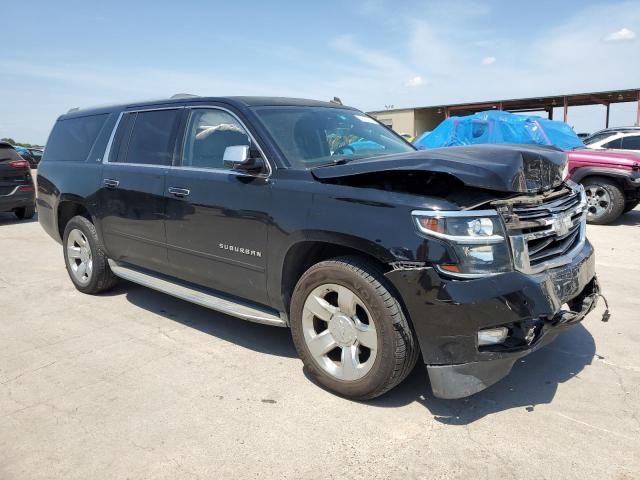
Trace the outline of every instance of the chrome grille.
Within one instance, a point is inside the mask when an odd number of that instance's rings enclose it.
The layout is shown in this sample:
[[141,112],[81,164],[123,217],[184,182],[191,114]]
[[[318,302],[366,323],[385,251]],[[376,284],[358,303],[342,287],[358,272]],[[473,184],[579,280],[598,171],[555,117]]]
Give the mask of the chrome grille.
[[511,246],[515,268],[526,273],[535,273],[570,262],[574,252],[584,245],[586,228],[586,199],[582,186],[575,186],[559,191],[551,200],[534,202],[527,204],[525,200],[507,208],[503,207],[500,211],[505,221]]

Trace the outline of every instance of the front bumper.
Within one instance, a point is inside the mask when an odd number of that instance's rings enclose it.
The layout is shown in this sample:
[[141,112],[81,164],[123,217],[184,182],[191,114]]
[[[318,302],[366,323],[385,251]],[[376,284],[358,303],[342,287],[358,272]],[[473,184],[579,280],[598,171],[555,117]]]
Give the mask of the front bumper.
[[[516,272],[463,281],[442,278],[433,268],[396,269],[386,274],[402,299],[414,326],[428,371],[434,395],[441,398],[462,398],[478,392],[490,386],[508,374],[517,360],[551,342],[559,333],[582,320],[596,306],[599,290],[595,274],[595,259],[591,244],[587,241],[570,264],[533,275]],[[477,343],[477,330],[505,326],[510,330],[510,338],[504,345],[492,347],[479,347]],[[564,304],[569,304],[569,310],[561,309]]]

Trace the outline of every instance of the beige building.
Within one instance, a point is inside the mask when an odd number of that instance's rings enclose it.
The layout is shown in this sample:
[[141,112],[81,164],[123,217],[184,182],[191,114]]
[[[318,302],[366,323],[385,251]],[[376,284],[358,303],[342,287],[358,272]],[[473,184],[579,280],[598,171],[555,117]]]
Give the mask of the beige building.
[[481,111],[494,109],[520,113],[529,112],[546,112],[549,118],[553,119],[554,108],[563,108],[563,121],[568,121],[568,108],[572,106],[595,105],[602,105],[606,107],[605,127],[609,127],[609,107],[612,103],[637,102],[637,112],[636,125],[640,125],[640,89],[626,90],[608,91],[545,97],[538,97],[484,102],[399,109],[391,109],[369,112],[369,114],[398,133],[406,133],[416,137],[427,131],[433,130],[439,123],[453,115],[462,116]]

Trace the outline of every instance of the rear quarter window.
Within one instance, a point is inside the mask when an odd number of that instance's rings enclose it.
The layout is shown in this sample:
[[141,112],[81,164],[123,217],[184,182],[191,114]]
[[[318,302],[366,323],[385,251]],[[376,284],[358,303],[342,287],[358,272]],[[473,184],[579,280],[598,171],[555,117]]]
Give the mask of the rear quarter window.
[[89,116],[58,120],[55,125],[47,142],[43,161],[61,161],[82,162],[86,161],[88,155],[109,114],[101,114]]

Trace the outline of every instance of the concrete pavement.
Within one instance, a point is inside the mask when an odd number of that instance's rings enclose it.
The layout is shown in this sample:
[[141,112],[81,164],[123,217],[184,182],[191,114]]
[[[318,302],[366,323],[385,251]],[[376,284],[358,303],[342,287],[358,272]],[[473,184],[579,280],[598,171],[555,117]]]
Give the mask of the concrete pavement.
[[603,306],[548,347],[524,359],[505,380],[478,395],[459,401],[437,400],[430,393],[424,368],[419,366],[403,384],[376,401],[358,403],[339,398],[313,384],[305,374],[286,330],[243,322],[124,281],[112,293],[90,297],[77,292],[66,275],[61,248],[43,232],[37,222],[16,222],[12,216],[0,214],[0,479],[76,479],[343,478],[577,478],[640,479],[640,209],[610,226],[588,226],[588,233],[597,250],[597,271],[613,312],[609,324],[599,322]]

